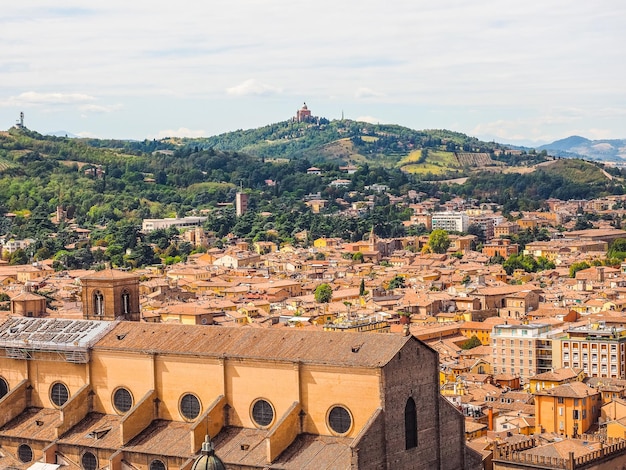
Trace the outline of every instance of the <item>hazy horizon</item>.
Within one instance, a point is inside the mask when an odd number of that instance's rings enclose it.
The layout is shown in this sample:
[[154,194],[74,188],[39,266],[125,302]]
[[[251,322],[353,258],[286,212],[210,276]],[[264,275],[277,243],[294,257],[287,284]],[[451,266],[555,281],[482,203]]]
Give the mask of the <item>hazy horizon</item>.
[[425,2],[399,1],[387,6],[371,0],[301,4],[280,0],[200,3],[184,0],[179,3],[113,0],[102,5],[63,0],[51,7],[12,2],[3,8],[0,73],[0,121],[5,129],[14,124],[23,110],[27,127],[43,133],[61,130],[80,136],[128,139],[210,136],[239,129],[253,128],[289,119],[305,100],[313,114],[331,119],[345,118],[424,129],[447,129],[502,143],[538,145],[578,134],[590,139],[626,138],[626,91],[621,82],[626,66],[619,44],[626,44],[626,3],[604,0],[597,2],[534,1],[505,5],[494,0]]

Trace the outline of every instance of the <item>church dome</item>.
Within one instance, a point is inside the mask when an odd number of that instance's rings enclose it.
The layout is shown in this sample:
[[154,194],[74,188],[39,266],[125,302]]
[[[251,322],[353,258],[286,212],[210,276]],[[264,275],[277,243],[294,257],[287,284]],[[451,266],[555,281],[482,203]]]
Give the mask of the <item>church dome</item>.
[[215,455],[214,447],[208,435],[206,435],[205,440],[202,446],[201,455],[202,456],[198,457],[191,468],[191,470],[226,470],[226,467],[219,457]]

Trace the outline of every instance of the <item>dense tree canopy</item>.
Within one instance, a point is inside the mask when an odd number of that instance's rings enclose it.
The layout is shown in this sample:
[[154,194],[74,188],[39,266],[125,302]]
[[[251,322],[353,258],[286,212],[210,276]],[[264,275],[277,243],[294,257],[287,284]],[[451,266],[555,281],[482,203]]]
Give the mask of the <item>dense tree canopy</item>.
[[432,252],[440,254],[445,253],[450,246],[451,242],[448,235],[447,231],[440,229],[436,229],[431,232],[429,238],[429,242],[428,244]]
[[330,285],[326,283],[322,283],[316,287],[314,293],[314,297],[317,303],[329,303],[332,297],[332,289]]

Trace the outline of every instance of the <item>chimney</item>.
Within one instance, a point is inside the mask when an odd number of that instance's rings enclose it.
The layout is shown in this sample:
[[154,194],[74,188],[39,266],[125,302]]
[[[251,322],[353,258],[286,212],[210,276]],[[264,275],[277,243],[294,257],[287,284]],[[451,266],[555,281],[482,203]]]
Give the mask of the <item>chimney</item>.
[[493,423],[493,409],[494,408],[490,407],[488,409],[488,431],[493,431],[494,428]]

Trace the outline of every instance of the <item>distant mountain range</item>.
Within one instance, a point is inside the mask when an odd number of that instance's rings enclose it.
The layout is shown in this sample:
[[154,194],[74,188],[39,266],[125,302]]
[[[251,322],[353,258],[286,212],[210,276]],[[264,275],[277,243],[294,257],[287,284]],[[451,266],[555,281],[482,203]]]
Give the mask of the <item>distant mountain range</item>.
[[77,138],[80,137],[76,135],[64,130],[57,130],[59,131],[55,131],[47,132],[46,135],[57,137]]
[[551,155],[563,157],[577,157],[595,160],[619,162],[626,162],[626,139],[590,140],[584,137],[578,136],[572,136],[550,143],[535,148],[538,151],[546,150]]

